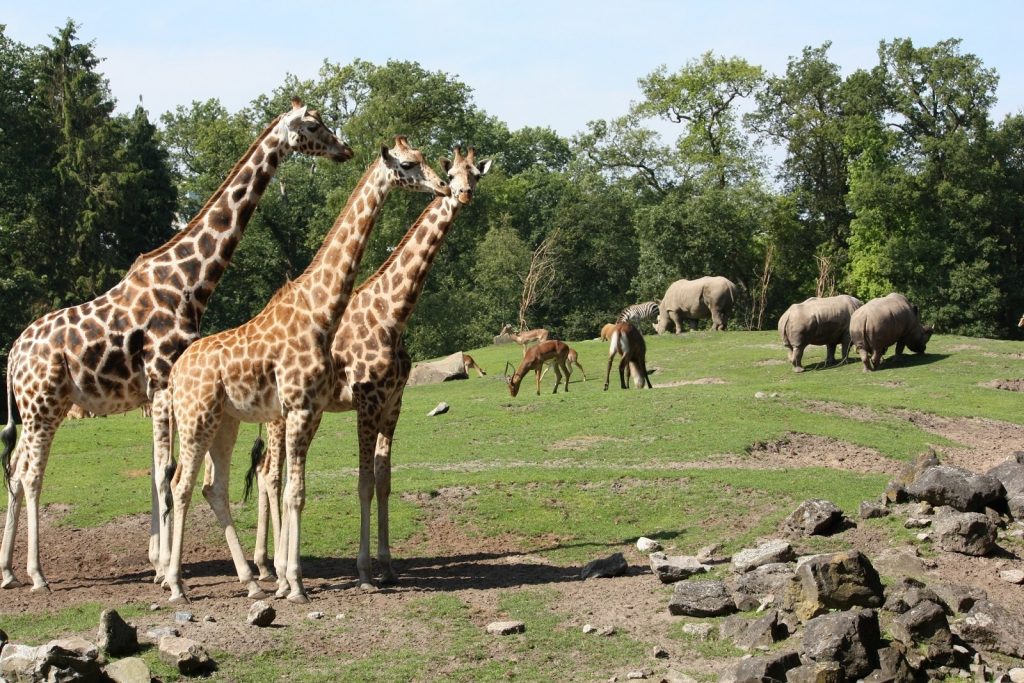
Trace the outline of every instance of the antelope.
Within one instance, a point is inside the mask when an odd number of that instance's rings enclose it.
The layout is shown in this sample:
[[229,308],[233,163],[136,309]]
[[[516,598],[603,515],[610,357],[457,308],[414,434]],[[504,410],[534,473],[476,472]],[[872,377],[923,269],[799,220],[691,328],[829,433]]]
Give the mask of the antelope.
[[467,372],[471,369],[475,369],[481,378],[487,374],[476,362],[469,354],[463,354],[463,362]]
[[[537,395],[540,395],[540,385],[545,365],[550,364],[555,368],[556,380],[553,393],[557,393],[564,373],[565,381],[565,391],[567,392],[571,372],[566,364],[570,350],[566,343],[556,340],[542,341],[527,351],[517,370],[510,376],[505,376],[512,398],[517,395],[522,381],[526,373],[531,370],[535,371],[537,386]],[[510,365],[506,364],[506,371]]]
[[[578,358],[577,351],[570,347],[566,360],[566,367],[571,370],[572,366],[574,365],[580,369],[583,376],[583,381],[588,381],[583,366],[579,363]],[[541,379],[542,380],[547,371],[549,366],[545,366]]]
[[518,333],[513,332],[513,328],[510,324],[506,324],[502,329],[500,334],[508,336],[523,347],[524,358],[525,357],[528,345],[532,343],[540,344],[548,340],[550,336],[549,330],[539,328]]
[[620,385],[622,389],[627,389],[628,385],[625,370],[628,364],[636,388],[643,388],[646,383],[647,388],[652,388],[646,368],[646,346],[642,335],[638,329],[629,323],[617,323],[611,335],[609,352],[604,390],[608,390],[611,366],[614,358],[618,353],[622,355],[619,366]]
[[616,325],[616,323],[608,323],[603,326],[600,333],[600,339],[603,341],[609,341]]

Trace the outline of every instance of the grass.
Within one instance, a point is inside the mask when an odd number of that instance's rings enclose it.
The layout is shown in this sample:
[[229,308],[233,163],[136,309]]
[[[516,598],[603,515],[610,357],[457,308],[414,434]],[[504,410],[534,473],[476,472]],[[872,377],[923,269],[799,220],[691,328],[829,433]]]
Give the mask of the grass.
[[[776,335],[770,332],[697,333],[647,338],[652,381],[674,385],[649,391],[621,391],[614,377],[610,391],[602,391],[607,345],[596,340],[574,343],[591,381],[574,374],[569,393],[549,394],[554,377],[545,378],[543,395],[536,397],[530,377],[517,398],[511,398],[497,371],[522,355],[517,345],[468,350],[489,373],[488,377],[408,389],[394,444],[391,543],[413,553],[432,510],[418,500],[433,497],[470,539],[505,535],[556,565],[575,565],[622,548],[641,535],[659,537],[667,546],[689,552],[716,541],[729,553],[774,530],[780,519],[807,497],[828,498],[854,517],[860,500],[878,498],[888,477],[816,467],[776,470],[702,467],[729,454],[733,464],[754,446],[800,431],[868,447],[895,461],[906,461],[932,445],[941,450],[958,445],[923,430],[892,412],[903,410],[1021,422],[1019,394],[982,387],[989,380],[1020,377],[1024,343],[945,336],[933,337],[927,356],[909,356],[866,374],[858,363],[823,369],[824,350],[813,346],[805,355],[806,373],[792,374]],[[215,652],[226,680],[503,680],[512,662],[520,680],[555,679],[583,661],[588,663],[579,676],[597,678],[635,659],[649,644],[636,634],[599,640],[565,626],[565,617],[552,610],[550,589],[532,588],[502,594],[499,605],[511,617],[527,621],[527,632],[506,641],[500,652],[472,620],[467,605],[449,594],[420,599],[402,613],[439,635],[429,647],[410,644],[399,651],[367,651],[347,662],[311,657],[286,639],[277,650],[249,658]],[[54,443],[41,502],[69,505],[64,525],[86,528],[149,510],[149,429],[147,420],[136,414],[64,423]],[[326,415],[308,458],[303,554],[312,557],[353,557],[358,545],[357,465],[354,414]],[[1,625],[23,642],[93,627],[100,607],[91,605],[31,617],[5,614],[0,601]],[[243,425],[233,464],[232,497],[238,501],[256,425]],[[234,508],[244,545],[253,547],[254,505]],[[814,402],[874,410],[878,419],[857,419],[815,409]],[[675,637],[718,658],[735,654],[723,643],[688,643],[680,630]],[[914,536],[889,519],[870,522],[906,543]],[[443,418],[425,416],[442,399],[453,407]],[[679,384],[711,377],[722,383]]]

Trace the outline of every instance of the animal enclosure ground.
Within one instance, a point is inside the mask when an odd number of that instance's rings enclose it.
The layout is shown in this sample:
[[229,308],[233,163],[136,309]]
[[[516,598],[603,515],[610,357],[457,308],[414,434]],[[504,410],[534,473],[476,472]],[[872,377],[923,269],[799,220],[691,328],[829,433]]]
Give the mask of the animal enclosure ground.
[[[643,668],[660,675],[671,670],[712,681],[739,653],[725,642],[697,640],[681,632],[682,619],[667,614],[670,587],[660,585],[633,544],[638,535],[657,538],[671,554],[690,554],[713,542],[726,554],[773,534],[779,521],[806,497],[829,497],[853,517],[862,499],[876,499],[902,462],[932,446],[950,463],[983,470],[1024,445],[1019,394],[981,386],[996,378],[1019,375],[1024,344],[941,336],[933,339],[927,356],[885,362],[877,373],[862,373],[858,363],[823,369],[823,350],[813,346],[805,356],[808,371],[796,376],[787,365],[764,363],[786,355],[771,333],[704,333],[648,338],[648,355],[665,387],[641,391],[601,390],[601,382],[573,377],[569,393],[510,396],[499,376],[409,389],[396,439],[391,543],[401,581],[397,587],[364,592],[355,585],[358,518],[354,427],[351,414],[328,415],[310,453],[303,534],[304,570],[313,603],[304,607],[277,601],[275,628],[257,629],[244,624],[249,602],[234,574],[225,543],[204,499],[196,495],[184,562],[197,622],[178,625],[183,634],[206,645],[220,665],[212,680],[506,680],[604,680]],[[92,637],[102,607],[123,608],[140,627],[172,625],[174,610],[152,580],[146,556],[148,537],[148,427],[138,414],[68,422],[58,436],[45,482],[41,561],[54,592],[38,596],[21,589],[0,592],[0,626],[16,641],[41,642],[73,631]],[[1021,589],[998,581],[999,569],[1022,568],[1020,546],[997,558],[968,558],[937,553],[891,520],[872,520],[836,536],[799,545],[802,552],[858,547],[873,557],[887,547],[912,547],[932,565],[925,580],[969,581],[1024,616]],[[624,552],[631,571],[616,579],[579,581],[581,565],[614,552]],[[233,462],[233,500],[241,501],[241,480],[256,427],[245,425]],[[232,507],[247,551],[253,548],[254,505],[238,502]],[[470,350],[485,368],[522,354],[516,345]],[[503,638],[486,635],[485,624],[506,617],[525,621],[526,633]],[[600,342],[573,343],[585,367],[602,367],[607,347]],[[145,656],[164,680],[175,678],[150,649]],[[585,623],[616,629],[610,637],[581,632]],[[442,399],[453,407],[444,417],[424,415]],[[15,568],[24,579],[24,539],[19,537]],[[654,644],[669,650],[668,660],[653,659]]]

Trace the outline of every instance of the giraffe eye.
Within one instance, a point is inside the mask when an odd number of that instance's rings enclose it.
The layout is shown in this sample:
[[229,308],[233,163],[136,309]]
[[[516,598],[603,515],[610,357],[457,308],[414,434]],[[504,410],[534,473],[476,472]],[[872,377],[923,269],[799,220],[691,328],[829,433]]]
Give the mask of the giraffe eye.
[[402,169],[407,170],[411,169],[419,165],[417,162],[409,161],[404,161],[399,163]]

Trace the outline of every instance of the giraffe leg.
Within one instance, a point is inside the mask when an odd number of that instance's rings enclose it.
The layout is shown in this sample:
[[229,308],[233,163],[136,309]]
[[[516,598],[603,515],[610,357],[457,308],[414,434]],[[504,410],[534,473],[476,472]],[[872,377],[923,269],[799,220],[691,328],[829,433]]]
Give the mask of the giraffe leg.
[[398,582],[397,576],[393,569],[389,538],[389,501],[391,490],[391,453],[393,437],[401,411],[402,394],[405,382],[403,381],[396,400],[392,402],[383,419],[380,431],[377,438],[374,466],[378,511],[378,559],[382,569],[381,583],[387,586]]
[[41,570],[39,551],[38,503],[43,481],[43,477],[54,435],[70,404],[69,399],[57,405],[48,406],[44,416],[36,416],[26,419],[23,424],[23,429],[17,452],[18,458],[12,462],[12,477],[17,477],[20,481],[25,502],[27,522],[27,573],[33,584],[32,592],[49,591],[48,584]]
[[256,581],[240,544],[230,511],[228,486],[232,451],[236,441],[239,427],[239,420],[225,415],[209,448],[206,472],[202,492],[213,510],[224,532],[240,582],[246,585],[249,598],[261,599],[267,597]]
[[[258,498],[258,515],[254,561],[260,572],[260,580],[267,580],[275,578],[275,572],[271,570],[268,561],[268,536],[272,527],[273,539],[276,544],[281,535],[280,516],[280,490],[281,466],[284,460],[282,456],[284,449],[284,422],[280,420],[267,424],[267,445],[265,454],[257,472]],[[283,573],[284,565],[277,566],[277,561],[282,554],[275,552],[274,559],[277,577]]]
[[300,560],[300,541],[301,515],[305,501],[305,484],[304,477],[305,461],[309,445],[319,425],[322,415],[309,409],[288,411],[286,422],[286,446],[288,470],[288,479],[284,495],[284,513],[282,525],[287,530],[283,532],[287,541],[287,561],[286,576],[290,589],[287,599],[291,602],[300,604],[310,602],[302,583]]
[[161,583],[166,573],[166,568],[170,560],[172,499],[171,494],[171,480],[174,475],[175,465],[173,458],[171,442],[171,417],[170,394],[166,389],[160,389],[155,391],[151,400],[151,416],[153,428],[153,454],[151,522],[150,541],[150,560],[155,569],[154,583]]
[[[14,546],[16,537],[21,505],[24,498],[22,485],[19,479],[12,477],[8,487],[8,501],[2,546],[0,550],[0,568],[2,568],[2,580],[0,580],[0,588],[5,589],[20,587],[21,583],[16,577],[12,569]],[[15,454],[12,463],[17,463],[17,458]]]
[[360,587],[366,589],[373,588],[370,549],[371,504],[375,493],[375,465],[374,450],[377,440],[376,420],[371,417],[370,410],[364,403],[368,399],[364,398],[359,404],[358,427],[359,453],[359,473],[358,490],[360,505],[360,543],[357,558],[357,565]]

